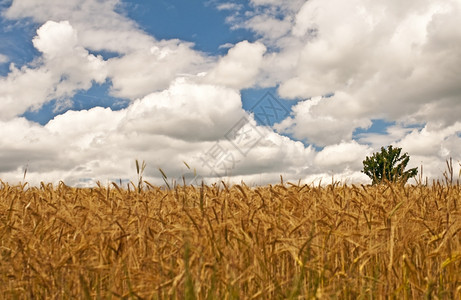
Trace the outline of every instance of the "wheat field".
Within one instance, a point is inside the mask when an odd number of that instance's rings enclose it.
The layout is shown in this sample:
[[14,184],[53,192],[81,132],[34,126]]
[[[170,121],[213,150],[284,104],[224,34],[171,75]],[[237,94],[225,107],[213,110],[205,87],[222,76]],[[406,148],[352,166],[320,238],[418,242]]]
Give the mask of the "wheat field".
[[62,183],[56,186],[42,183],[40,187],[30,187],[26,184],[13,186],[0,182],[0,298],[9,299],[325,299],[461,299],[461,185],[457,184],[407,185],[389,184],[373,186],[332,184],[325,187],[287,183],[250,188],[246,185],[178,186],[171,188],[156,187],[144,182],[139,189],[123,189],[115,184],[86,189],[69,187]]

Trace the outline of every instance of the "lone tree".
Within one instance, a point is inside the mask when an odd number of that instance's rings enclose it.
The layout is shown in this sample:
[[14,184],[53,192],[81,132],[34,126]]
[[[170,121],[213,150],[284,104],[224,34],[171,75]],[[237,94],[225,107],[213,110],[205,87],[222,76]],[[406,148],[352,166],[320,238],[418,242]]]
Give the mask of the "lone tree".
[[395,148],[391,145],[386,149],[381,146],[381,152],[376,152],[370,157],[367,156],[363,163],[364,167],[362,172],[372,179],[372,185],[380,183],[384,180],[395,182],[399,181],[405,183],[410,178],[416,176],[418,172],[417,168],[413,168],[406,171],[405,170],[410,158],[407,153],[401,154],[401,148]]

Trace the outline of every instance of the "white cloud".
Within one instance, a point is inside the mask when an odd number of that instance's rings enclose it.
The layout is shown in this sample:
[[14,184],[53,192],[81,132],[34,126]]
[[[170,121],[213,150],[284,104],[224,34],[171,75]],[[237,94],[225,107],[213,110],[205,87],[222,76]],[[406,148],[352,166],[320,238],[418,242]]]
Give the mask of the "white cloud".
[[370,183],[370,179],[364,174],[356,171],[345,170],[338,173],[338,172],[334,173],[330,172],[312,174],[304,178],[303,182],[317,186],[318,185],[333,184],[338,182],[342,184],[355,184],[359,183],[364,184]]
[[[0,79],[1,101],[7,104],[0,114],[0,118],[9,118],[23,113],[27,110],[39,109],[42,105],[53,99],[57,99],[61,104],[64,99],[70,99],[76,91],[89,89],[94,82],[103,84],[108,78],[112,84],[111,91],[112,95],[133,100],[155,91],[166,89],[179,74],[194,74],[205,71],[212,61],[198,52],[191,49],[192,43],[184,43],[178,40],[159,41],[139,30],[134,22],[115,12],[118,1],[99,2],[87,0],[82,3],[73,1],[63,3],[17,0],[3,14],[9,18],[17,18],[30,17],[37,22],[45,22],[37,31],[37,35],[33,40],[33,46],[43,54],[31,64],[18,69],[13,66],[7,77]],[[88,50],[100,50],[113,51],[123,55],[104,61],[102,57],[90,54]],[[44,21],[53,18],[63,21]]]
[[21,114],[30,109],[37,109],[47,102],[53,99],[71,98],[77,90],[90,88],[93,82],[103,83],[106,77],[105,64],[101,57],[95,57],[82,47],[78,45],[77,33],[67,21],[58,22],[49,21],[37,30],[37,35],[33,40],[33,45],[44,55],[29,66],[24,66],[19,69],[12,65],[10,72],[6,77],[0,78],[0,101],[3,107],[0,113],[0,118],[7,119]]
[[420,130],[414,130],[403,138],[398,144],[410,153],[417,155],[424,156],[436,155],[442,158],[446,158],[449,156],[461,158],[460,150],[456,146],[460,146],[461,140],[458,134],[461,133],[461,122],[457,122],[453,125],[439,129],[431,129],[427,126]]
[[243,7],[243,5],[229,2],[224,2],[226,3],[218,3],[216,6],[217,9],[220,10],[241,10]]
[[133,103],[128,109],[125,117],[120,124],[132,132],[142,132],[159,134],[185,141],[214,141],[220,139],[244,115],[240,95],[234,90],[212,85],[197,85],[183,78],[175,81],[168,90],[151,94]]
[[[296,16],[296,23],[293,29],[293,39],[299,42],[308,34],[306,42],[302,44],[294,42],[285,46],[282,52],[288,51],[298,59],[292,70],[285,78],[281,78],[280,95],[287,97],[308,97],[341,92],[349,94],[357,107],[364,107],[348,115],[351,119],[366,116],[370,118],[386,118],[392,120],[402,120],[413,113],[417,122],[439,119],[441,115],[417,113],[427,105],[435,105],[439,103],[451,107],[461,108],[455,100],[461,92],[457,83],[459,77],[454,67],[460,63],[459,48],[461,37],[453,22],[461,16],[460,4],[455,1],[447,1],[441,5],[439,1],[414,2],[404,6],[398,6],[395,2],[374,3],[357,0],[347,4],[337,0],[319,1],[307,1]],[[331,108],[340,107],[342,103],[333,102],[318,114],[327,114]],[[454,122],[457,118],[450,114],[447,122]]]
[[146,34],[139,29],[135,22],[129,19],[117,12],[117,8],[121,8],[121,1],[117,0],[96,1],[92,0],[70,0],[65,2],[58,0],[15,0],[3,14],[5,18],[14,19],[30,18],[39,24],[44,23],[50,20],[59,21],[63,21],[68,20],[76,29],[80,34],[81,45],[86,48],[92,50],[107,50],[119,53],[127,53],[137,49],[149,48],[156,39]]
[[37,30],[37,36],[33,39],[33,43],[36,49],[43,53],[51,59],[57,56],[66,55],[71,55],[74,50],[78,45],[77,33],[71,26],[68,21],[63,21],[59,23],[51,21],[49,21],[46,23]]
[[364,158],[372,153],[372,149],[365,145],[361,145],[354,141],[349,142],[343,142],[339,144],[327,146],[316,155],[314,163],[319,167],[323,169],[331,170],[335,173],[339,173],[345,170],[354,171],[359,172],[363,167],[362,162]]
[[113,58],[108,60],[108,75],[111,79],[113,85],[112,92],[115,96],[133,99],[144,96],[152,92],[166,89],[173,80],[180,74],[185,73],[194,74],[202,72],[207,68],[209,63],[205,57],[190,48],[190,44],[180,42],[179,40],[170,40],[161,42],[146,49],[140,49],[121,57]]
[[228,49],[234,47],[234,44],[230,43],[226,43],[221,45],[220,44],[219,49]]
[[52,91],[52,87],[55,81],[52,75],[46,70],[33,70],[25,68],[20,70],[14,67],[14,64],[12,69],[7,78],[0,78],[0,101],[2,104],[2,109],[0,112],[0,120],[4,119],[8,119],[21,114],[31,108],[41,105],[47,101],[47,97]]
[[243,27],[251,28],[255,33],[264,37],[267,42],[273,41],[278,39],[282,37],[287,34],[290,30],[292,25],[290,17],[282,20],[275,17],[268,15],[256,15],[245,23]]
[[67,98],[62,98],[64,99],[59,99],[55,102],[53,110],[53,113],[57,113],[55,114],[61,113],[67,110],[72,108],[74,103],[73,102],[71,99]]
[[205,78],[206,81],[212,83],[240,89],[247,88],[253,86],[259,73],[266,47],[260,43],[250,43],[246,40],[235,45],[233,48],[229,49],[228,54],[220,59],[215,67],[209,72]]
[[262,6],[266,6],[266,9],[268,9],[272,11],[279,10],[286,13],[290,13],[298,11],[305,1],[306,0],[294,0],[288,1],[268,0],[250,0],[251,5],[255,6],[255,7],[259,8]]
[[[455,67],[461,64],[460,48],[461,42],[461,32],[456,23],[461,17],[461,3],[457,1],[439,1],[435,0],[398,2],[392,1],[381,3],[356,0],[346,3],[337,0],[317,1],[304,1],[303,5],[294,10],[280,10],[279,5],[273,1],[254,1],[255,6],[262,5],[269,6],[268,10],[263,10],[249,16],[246,24],[254,30],[265,27],[270,28],[273,20],[260,18],[261,23],[251,24],[252,19],[266,15],[271,11],[285,12],[279,20],[291,20],[291,33],[275,39],[276,45],[281,49],[265,55],[263,70],[266,76],[258,81],[267,87],[280,83],[279,93],[283,97],[304,99],[334,93],[333,97],[303,102],[294,107],[292,116],[276,126],[279,131],[289,133],[295,137],[320,145],[330,145],[351,140],[353,131],[358,128],[369,128],[371,119],[383,119],[390,122],[394,121],[401,125],[388,128],[386,134],[362,134],[358,140],[362,143],[370,143],[375,149],[382,145],[401,142],[408,149],[422,148],[426,156],[447,153],[454,155],[453,151],[439,145],[447,136],[441,133],[451,129],[458,120],[461,109],[459,77],[459,70]],[[261,30],[262,38],[274,41],[271,30]],[[426,128],[420,132],[407,127],[413,124],[426,124]],[[456,144],[459,136],[451,135],[450,142]]]
[[[300,139],[318,146],[323,146],[335,144],[339,141],[350,141],[356,127],[366,128],[371,125],[371,121],[365,118],[359,119],[349,119],[347,112],[354,109],[347,105],[354,102],[342,93],[328,98],[317,97],[305,101],[301,101],[296,105],[292,107],[292,116],[279,123],[274,126],[278,132],[292,134],[295,138]],[[324,102],[343,101],[343,105],[334,110],[331,110],[325,113],[321,110]],[[335,100],[338,98],[342,100]]]
[[5,63],[9,61],[9,58],[7,56],[0,53],[0,64],[1,64]]
[[233,9],[235,10],[234,14],[228,17],[227,21],[233,29],[248,29],[257,34],[266,45],[271,46],[279,42],[282,37],[289,33],[294,19],[293,15],[302,5],[304,0],[283,1],[263,0],[251,0],[250,5],[253,9],[242,14],[239,9]]
[[[141,30],[135,22],[123,14],[123,3],[117,0],[101,1],[15,0],[2,16],[9,19],[29,18],[40,26],[32,45],[42,53],[26,66],[11,66],[9,74],[0,78],[0,124],[4,132],[0,145],[0,177],[8,181],[21,181],[24,166],[28,165],[28,180],[32,182],[65,180],[68,184],[89,185],[98,179],[134,179],[134,159],[145,159],[149,165],[145,178],[161,185],[162,181],[156,168],[160,167],[174,177],[186,171],[182,162],[186,161],[206,177],[209,171],[199,157],[218,142],[237,156],[230,180],[259,183],[274,182],[282,174],[286,180],[323,181],[348,179],[363,182],[367,180],[359,171],[364,156],[392,142],[410,153],[412,166],[425,165],[425,174],[440,176],[447,156],[461,161],[459,150],[461,146],[459,115],[461,110],[459,76],[461,44],[461,3],[455,0],[391,1],[384,2],[325,0],[294,1],[250,0],[251,11],[242,12],[242,6],[225,3],[217,8],[235,12],[228,20],[234,28],[247,28],[261,39],[252,43],[245,40],[230,46],[227,55],[216,58],[194,50],[193,45],[179,40],[159,41]],[[257,127],[264,137],[246,156],[242,156],[224,136],[244,114],[238,90],[245,88],[280,85],[278,91],[282,97],[306,99],[293,107],[292,115],[275,126],[278,131],[325,148],[319,152],[262,127]],[[29,109],[36,109],[55,98],[59,108],[69,108],[73,93],[107,81],[112,83],[111,94],[132,100],[128,108],[118,111],[100,108],[83,111],[68,111],[42,126],[17,117]],[[364,133],[353,142],[353,132],[358,128],[369,129],[372,119],[383,119],[397,124],[387,128],[384,134]],[[116,57],[106,60],[90,53],[101,50],[118,53]],[[0,55],[0,64],[9,58]],[[413,124],[420,124],[423,129],[414,129]]]
[[[166,91],[154,93],[132,103],[128,108],[118,111],[96,107],[89,110],[69,111],[56,117],[44,126],[29,122],[22,118],[11,119],[0,124],[7,132],[0,142],[0,177],[10,182],[22,181],[23,167],[28,165],[27,180],[33,184],[45,179],[54,182],[64,179],[68,184],[79,185],[91,185],[97,180],[134,179],[135,171],[133,163],[135,159],[146,160],[148,167],[145,179],[161,185],[162,180],[157,168],[161,168],[172,178],[177,178],[185,171],[183,161],[185,161],[200,174],[213,181],[211,171],[199,158],[218,142],[236,157],[235,166],[229,170],[230,178],[223,178],[237,183],[243,177],[254,183],[267,183],[278,179],[281,173],[288,179],[296,180],[309,174],[315,154],[313,148],[306,148],[300,143],[278,135],[265,128],[258,128],[263,137],[245,157],[224,136],[246,114],[241,107],[241,102],[238,92],[229,88],[195,83],[191,80],[183,79],[175,81]],[[255,120],[250,121],[255,127]]]

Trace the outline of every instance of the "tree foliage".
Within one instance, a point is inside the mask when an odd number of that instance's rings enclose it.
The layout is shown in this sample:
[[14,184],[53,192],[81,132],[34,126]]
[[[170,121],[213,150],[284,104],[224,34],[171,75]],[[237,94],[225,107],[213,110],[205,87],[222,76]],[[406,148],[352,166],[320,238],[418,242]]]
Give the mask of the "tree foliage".
[[405,170],[410,158],[407,153],[401,154],[401,148],[395,148],[391,145],[386,148],[381,147],[381,152],[376,152],[370,157],[367,156],[363,163],[364,168],[363,168],[362,172],[372,179],[372,184],[376,184],[381,183],[384,179],[393,182],[405,182],[410,178],[416,176],[418,172],[418,168],[413,168],[405,171]]

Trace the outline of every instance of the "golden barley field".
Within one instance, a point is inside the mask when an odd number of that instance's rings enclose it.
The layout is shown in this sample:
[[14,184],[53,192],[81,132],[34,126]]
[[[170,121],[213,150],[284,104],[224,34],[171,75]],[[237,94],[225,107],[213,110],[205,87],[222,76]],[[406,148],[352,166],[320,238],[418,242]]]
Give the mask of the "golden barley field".
[[0,185],[0,298],[11,299],[325,299],[461,299],[461,186],[457,184],[407,185],[389,184],[373,186],[332,184],[325,187],[282,183],[252,188],[245,185],[179,186],[170,189],[157,187],[144,183],[142,189],[123,189],[115,184],[86,189],[69,187],[62,183],[56,186],[44,183],[39,187]]

